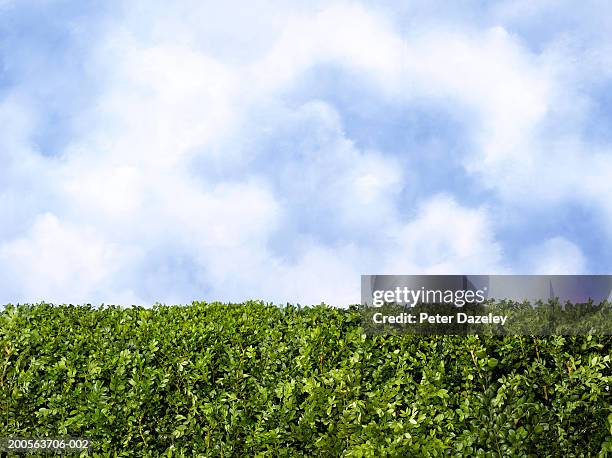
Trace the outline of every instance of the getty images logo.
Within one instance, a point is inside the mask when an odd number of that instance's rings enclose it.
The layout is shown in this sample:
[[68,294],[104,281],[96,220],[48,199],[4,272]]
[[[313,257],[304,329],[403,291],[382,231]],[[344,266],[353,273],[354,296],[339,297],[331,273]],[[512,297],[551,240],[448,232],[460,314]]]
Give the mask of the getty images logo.
[[372,292],[372,305],[375,307],[381,307],[386,304],[392,304],[403,305],[413,307],[419,304],[452,304],[458,307],[462,307],[467,303],[483,303],[486,299],[487,286],[480,289],[473,290],[469,289],[430,289],[423,287],[416,289],[405,286],[396,286],[395,288],[387,289],[377,289]]

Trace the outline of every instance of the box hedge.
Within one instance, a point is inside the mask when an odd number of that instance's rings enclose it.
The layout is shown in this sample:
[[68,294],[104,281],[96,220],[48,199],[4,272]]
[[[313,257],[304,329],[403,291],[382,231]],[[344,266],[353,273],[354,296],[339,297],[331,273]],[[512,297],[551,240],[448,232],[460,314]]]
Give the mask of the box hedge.
[[309,308],[283,307],[250,302],[243,304],[195,303],[189,306],[111,307],[33,305],[7,306],[0,314],[0,437],[17,436],[36,437],[67,436],[92,438],[94,456],[493,456],[605,456],[612,451],[611,362],[611,336],[601,336],[365,336],[357,308],[339,309],[323,306]]

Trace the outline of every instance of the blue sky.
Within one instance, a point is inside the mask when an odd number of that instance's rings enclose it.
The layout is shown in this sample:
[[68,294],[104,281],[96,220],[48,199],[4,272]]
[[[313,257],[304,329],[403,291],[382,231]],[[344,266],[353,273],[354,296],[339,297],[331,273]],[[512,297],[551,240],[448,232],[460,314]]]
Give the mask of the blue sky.
[[350,304],[359,301],[359,275],[372,273],[418,274],[423,273],[611,273],[612,251],[612,7],[601,1],[574,2],[530,1],[390,2],[247,2],[156,1],[100,2],[0,0],[0,216],[0,303],[45,301],[135,304],[187,303],[197,299],[235,301],[253,298],[277,302]]

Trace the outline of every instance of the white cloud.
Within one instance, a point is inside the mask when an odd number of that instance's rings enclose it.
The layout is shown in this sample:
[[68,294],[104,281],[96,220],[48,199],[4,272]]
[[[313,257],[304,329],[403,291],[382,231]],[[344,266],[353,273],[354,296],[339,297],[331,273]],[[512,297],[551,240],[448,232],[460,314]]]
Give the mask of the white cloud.
[[[289,85],[302,71],[321,63],[331,62],[355,71],[375,85],[382,96],[395,97],[403,103],[425,99],[447,103],[449,111],[462,111],[460,117],[468,119],[469,138],[472,142],[472,153],[463,159],[465,168],[506,202],[529,207],[569,200],[593,201],[604,215],[612,214],[612,206],[602,197],[612,190],[609,186],[612,157],[609,151],[600,152],[582,136],[579,127],[585,118],[590,121],[588,100],[579,88],[579,79],[591,78],[589,68],[604,78],[597,60],[586,54],[588,66],[577,71],[575,49],[556,41],[538,54],[525,47],[521,40],[499,25],[481,30],[465,27],[431,27],[427,24],[400,34],[383,18],[359,7],[333,7],[314,15],[291,21],[267,57],[254,66],[256,75],[273,87]],[[595,174],[599,179],[584,179]],[[530,198],[538,194],[538,201]]]
[[528,248],[523,255],[523,273],[549,275],[561,275],[582,274],[586,273],[587,261],[580,248],[573,243],[561,237],[554,237],[549,239],[537,246]]
[[3,290],[9,290],[15,295],[7,300],[16,302],[22,298],[31,301],[58,301],[76,303],[88,303],[93,296],[98,300],[109,302],[127,300],[130,304],[137,298],[131,290],[115,291],[112,284],[114,277],[129,258],[136,256],[138,250],[131,250],[126,246],[121,247],[105,239],[103,234],[93,228],[79,227],[62,222],[51,213],[39,216],[26,236],[0,244],[0,263],[11,268],[3,278]]
[[508,270],[503,264],[503,253],[500,244],[496,241],[488,215],[485,208],[464,208],[448,195],[437,195],[421,205],[413,220],[403,224],[397,223],[392,231],[396,246],[387,251],[387,273],[407,273],[484,274],[503,273]]
[[[346,3],[291,6],[262,2],[266,13],[187,2],[171,6],[136,2],[124,5],[82,65],[96,76],[97,92],[88,108],[73,114],[79,128],[56,157],[41,157],[30,141],[45,109],[27,100],[28,87],[16,87],[0,106],[0,213],[14,223],[0,230],[0,259],[11,260],[2,300],[110,301],[191,301],[197,293],[208,299],[241,300],[249,297],[307,303],[326,301],[340,305],[358,300],[360,273],[508,273],[490,206],[532,207],[575,200],[587,201],[612,222],[611,188],[612,164],[606,147],[594,148],[576,126],[590,118],[588,98],[581,93],[571,57],[560,43],[536,53],[504,27],[428,22],[403,30],[381,11]],[[358,145],[345,131],[342,111],[324,99],[296,103],[286,95],[296,89],[302,75],[322,64],[343,69],[371,92],[353,97],[374,97],[395,105],[436,104],[466,123],[469,154],[460,159],[472,180],[491,189],[490,205],[462,205],[452,196],[442,193],[418,202],[405,202],[411,161]],[[543,249],[527,253],[524,262],[538,272],[559,271],[572,256],[576,271],[586,270],[586,258],[572,242],[559,238],[546,241]],[[189,259],[174,271],[167,259]],[[512,16],[512,9],[494,14]]]
[[379,85],[383,87],[390,85],[395,86],[399,83],[403,45],[402,39],[390,29],[390,25],[384,17],[367,10],[359,5],[332,5],[315,13],[290,17],[274,45],[265,58],[252,65],[251,69],[260,88],[272,90],[277,90],[288,85],[301,73],[317,63],[331,63],[360,71],[360,78],[366,75]]
[[215,253],[207,274],[214,278],[212,293],[220,295],[229,294],[232,300],[265,297],[269,301],[283,302],[318,303],[322,301],[337,306],[360,302],[360,274],[430,273],[435,274],[470,273],[474,274],[509,273],[504,265],[501,246],[495,240],[485,208],[473,209],[462,207],[451,196],[439,195],[422,204],[411,221],[406,223],[394,220],[380,222],[376,242],[369,246],[362,246],[352,243],[342,243],[326,247],[308,240],[299,242],[299,255],[294,262],[274,256],[262,246],[245,245],[234,250]]

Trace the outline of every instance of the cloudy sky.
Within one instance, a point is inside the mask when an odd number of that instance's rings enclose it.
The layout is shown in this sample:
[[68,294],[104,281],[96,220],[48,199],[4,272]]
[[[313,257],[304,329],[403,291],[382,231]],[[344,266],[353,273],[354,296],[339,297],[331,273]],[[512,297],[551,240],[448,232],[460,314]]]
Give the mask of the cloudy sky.
[[467,1],[288,2],[284,1],[92,1],[0,0],[0,303],[45,301],[134,304],[188,303],[196,299],[234,301],[252,298],[275,302],[348,304],[358,302],[360,274],[479,273],[609,273],[612,269],[612,6],[606,1]]

